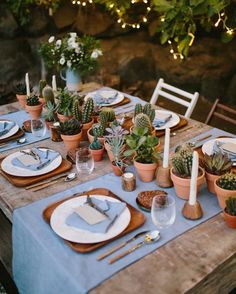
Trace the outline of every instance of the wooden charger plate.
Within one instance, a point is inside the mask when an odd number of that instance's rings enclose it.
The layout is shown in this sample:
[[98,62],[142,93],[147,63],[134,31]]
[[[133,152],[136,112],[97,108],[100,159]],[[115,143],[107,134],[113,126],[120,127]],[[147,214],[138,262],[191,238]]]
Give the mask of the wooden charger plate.
[[24,136],[25,133],[20,127],[19,130],[13,135],[7,138],[0,140],[0,144],[2,143],[6,143],[10,141],[16,140],[23,136]]
[[124,97],[124,99],[120,102],[116,104],[109,106],[110,105],[106,106],[102,106],[105,107],[114,108],[125,105],[131,102],[131,98],[130,100],[128,97]]
[[125,230],[114,238],[102,242],[91,244],[84,244],[72,242],[67,240],[63,239],[66,244],[70,247],[77,252],[82,253],[88,253],[97,249],[113,241],[114,240],[119,238],[143,225],[146,219],[143,213],[139,211],[135,208],[121,199],[119,197],[109,190],[104,188],[97,188],[86,192],[84,192],[76,194],[76,196],[72,196],[54,203],[50,204],[43,212],[43,217],[46,222],[50,225],[50,219],[53,212],[55,208],[64,202],[74,197],[83,196],[81,195],[87,194],[91,195],[96,194],[94,195],[98,194],[108,196],[117,199],[126,203],[129,210],[130,210],[131,216],[131,220],[129,224]]
[[[6,173],[0,168],[1,174],[12,184],[17,187],[23,187],[40,182],[43,180],[50,178],[65,172],[71,169],[72,165],[72,163],[64,159],[62,159],[62,162],[60,166],[54,170],[46,174],[38,176],[30,177],[23,177],[13,176]],[[0,159],[0,165],[1,163],[4,158]]]

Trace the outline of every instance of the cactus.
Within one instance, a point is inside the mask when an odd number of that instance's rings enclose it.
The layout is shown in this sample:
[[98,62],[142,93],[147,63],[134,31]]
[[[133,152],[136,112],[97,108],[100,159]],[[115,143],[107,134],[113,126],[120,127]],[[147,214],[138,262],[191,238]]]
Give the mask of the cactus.
[[39,97],[43,97],[45,99],[45,103],[48,104],[49,102],[54,105],[55,105],[54,94],[54,93],[51,87],[49,86],[45,86],[42,91],[42,96]]
[[40,99],[41,97],[45,97],[43,95],[43,90],[46,86],[47,84],[46,80],[40,80],[39,83],[39,95]]
[[226,154],[218,153],[214,153],[211,155],[204,154],[204,156],[202,162],[202,163],[204,167],[207,172],[216,175],[222,175],[230,171],[232,167],[232,163],[231,161]]
[[192,165],[193,152],[191,148],[186,145],[183,145],[185,146],[179,148],[179,149],[172,157],[172,163],[174,171],[174,172],[176,175],[184,178],[191,177]]
[[82,123],[84,124],[90,122],[92,119],[92,117],[94,109],[94,102],[92,98],[88,98],[86,102],[84,104],[82,110]]
[[226,212],[231,215],[234,216],[236,216],[236,198],[230,197],[225,201],[226,203]]
[[134,113],[134,117],[135,117],[140,113],[142,113],[143,109],[141,104],[139,103],[135,105]]
[[82,120],[82,113],[80,109],[80,103],[79,99],[75,98],[73,102],[72,112],[75,118],[80,121]]
[[111,122],[115,120],[115,112],[113,108],[105,107],[103,107],[101,112],[100,115],[104,117],[104,122],[106,119],[107,123]]
[[143,108],[142,105],[138,103],[138,104],[135,105],[134,116],[135,118],[138,114],[142,113],[146,114],[149,118],[151,123],[152,123],[155,117],[155,110],[153,109],[151,104],[150,103],[146,103]]
[[217,181],[217,185],[223,189],[230,190],[236,190],[236,174],[234,173],[227,173],[221,176],[220,177]]
[[35,95],[33,95],[27,98],[27,105],[29,106],[33,106],[40,105],[39,98]]
[[148,130],[148,134],[151,134],[152,129],[152,125],[149,118],[146,114],[142,113],[139,113],[135,118],[134,124],[134,128],[147,128]]
[[93,136],[100,137],[102,137],[103,136],[105,132],[105,127],[100,123],[96,123],[98,124],[94,124],[92,127],[92,130]]
[[80,122],[77,119],[73,118],[69,120],[62,123],[60,123],[60,132],[64,135],[73,135],[78,134],[81,130],[82,126]]
[[100,142],[97,137],[94,137],[94,139],[92,143],[90,145],[90,149],[94,150],[98,150],[103,148],[103,146]]

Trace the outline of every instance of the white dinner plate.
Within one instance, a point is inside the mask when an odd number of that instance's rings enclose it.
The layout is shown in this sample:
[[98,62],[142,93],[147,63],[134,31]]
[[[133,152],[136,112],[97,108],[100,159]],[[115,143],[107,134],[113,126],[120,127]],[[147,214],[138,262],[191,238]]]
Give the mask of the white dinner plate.
[[[9,132],[2,136],[0,136],[0,141],[3,139],[9,138],[10,137],[17,133],[19,129],[19,127],[16,123],[15,125]],[[1,120],[1,122],[6,122],[10,120],[8,120]]]
[[[115,105],[123,101],[124,97],[125,96],[121,93],[115,90],[111,90],[107,89],[109,90],[103,89],[105,90],[100,90],[89,93],[85,96],[85,100],[90,97],[93,99],[98,91],[101,95],[102,91],[104,95],[103,96],[107,98],[109,98],[109,96],[114,96],[114,91],[116,94],[116,92],[118,93],[115,100],[108,104],[107,103],[103,104],[98,104],[101,106],[105,106],[103,107],[107,106],[107,107]],[[95,102],[95,99],[94,100]]]
[[213,151],[213,148],[215,141],[219,141],[221,142],[228,143],[228,142],[236,144],[236,138],[215,138],[217,139],[213,139],[208,141],[202,145],[202,152],[205,154],[211,155]]
[[[66,222],[67,217],[73,213],[75,208],[82,205],[86,202],[87,195],[83,195],[85,196],[80,196],[66,201],[57,207],[53,212],[50,220],[50,224],[55,233],[64,239],[74,242],[81,243],[95,243],[104,241],[112,238],[118,235],[126,229],[130,222],[131,216],[129,209],[126,207],[113,224],[109,229],[107,233],[95,233],[67,225]],[[107,200],[113,202],[120,202],[120,201],[111,197],[106,196],[102,195],[93,195],[91,196],[103,200]]]
[[[3,171],[10,175],[22,177],[29,177],[42,175],[48,173],[52,171],[61,165],[62,160],[62,156],[60,155],[57,157],[51,162],[43,168],[39,170],[35,171],[29,170],[19,167],[16,166],[12,164],[12,160],[23,154],[19,151],[16,152],[9,155],[5,158],[4,159],[1,164],[1,167]],[[26,152],[30,151],[30,149],[25,149]],[[42,149],[42,150],[47,148],[39,148]]]
[[172,116],[169,121],[164,124],[163,126],[159,127],[155,127],[156,130],[164,130],[164,129],[173,127],[177,125],[180,121],[180,117],[175,113],[170,111],[162,110],[155,110],[155,118],[158,118],[158,113],[165,114],[171,114]]

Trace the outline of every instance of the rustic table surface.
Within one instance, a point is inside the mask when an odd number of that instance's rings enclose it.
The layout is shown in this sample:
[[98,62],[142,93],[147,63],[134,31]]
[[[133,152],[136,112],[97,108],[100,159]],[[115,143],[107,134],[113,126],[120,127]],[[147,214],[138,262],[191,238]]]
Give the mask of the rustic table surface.
[[[98,287],[91,291],[91,293],[155,293],[161,294],[194,293],[227,293],[236,286],[236,234],[235,230],[227,228],[221,214],[219,214],[206,222],[185,233],[132,265],[124,269],[108,280],[104,282]],[[49,196],[85,181],[101,176],[111,171],[111,167],[107,160],[104,160],[97,165],[96,170],[89,176],[85,179],[77,179],[69,183],[61,181],[56,184],[37,192],[15,187],[10,184],[0,175],[0,230],[1,234],[0,251],[0,259],[11,274],[11,261],[12,257],[11,246],[11,222],[13,210],[31,203],[35,201]],[[195,136],[209,130],[211,127],[199,122],[190,119],[188,124],[194,127],[178,135],[171,137],[171,147],[181,144]],[[55,143],[49,139],[36,144],[49,147],[61,152],[64,157],[66,155],[63,147],[63,143]],[[0,115],[6,113],[17,111],[19,108],[18,102],[5,105],[0,107]],[[0,154],[0,159],[13,152],[10,150]],[[163,144],[163,137],[160,139]],[[26,146],[32,147],[34,144]]]

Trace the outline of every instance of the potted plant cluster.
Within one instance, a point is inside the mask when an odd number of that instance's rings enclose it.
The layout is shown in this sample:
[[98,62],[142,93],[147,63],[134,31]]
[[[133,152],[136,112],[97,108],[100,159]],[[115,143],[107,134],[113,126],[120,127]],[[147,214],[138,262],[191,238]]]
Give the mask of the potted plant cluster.
[[73,117],[72,110],[73,103],[74,97],[67,89],[60,89],[57,97],[59,100],[58,106],[57,109],[57,116],[60,122],[64,122],[72,118]]
[[49,86],[45,86],[43,89],[42,94],[43,100],[44,98],[45,104],[43,110],[44,110],[43,117],[44,117],[47,128],[50,130],[50,126],[52,126],[55,121],[56,123],[57,118],[56,111],[57,111],[57,107],[55,102],[53,89]]
[[236,198],[236,173],[230,172],[221,176],[217,179],[214,181],[215,189],[219,204],[222,209],[224,209],[226,205],[226,200],[230,197]]
[[132,156],[134,160],[134,165],[137,171],[138,175],[141,180],[145,182],[149,182],[153,180],[158,164],[158,160],[160,159],[160,155],[156,151],[156,147],[158,143],[158,138],[150,135],[148,128],[134,128],[132,134],[126,136],[126,145],[130,148],[124,152],[124,155],[128,157]]
[[229,227],[235,229],[236,229],[236,198],[229,197],[226,201],[226,206],[223,213],[224,213],[225,220],[228,226]]
[[39,96],[33,95],[27,98],[25,108],[27,112],[31,115],[32,119],[39,119],[42,111],[42,102],[41,104],[38,97]]
[[82,127],[81,123],[75,118],[73,118],[71,119],[60,123],[59,130],[60,128],[61,137],[64,142],[67,151],[68,151],[76,149],[79,145],[81,140],[82,134],[82,130],[81,132]]
[[220,176],[230,171],[232,167],[232,163],[231,161],[226,154],[218,153],[211,154],[213,155],[204,154],[204,156],[201,162],[201,163],[205,170],[205,174],[208,190],[210,192],[214,194],[216,193],[214,183]]
[[[172,157],[171,162],[172,160],[171,177],[171,178],[173,182],[175,190],[177,196],[183,199],[187,200],[189,199],[190,189],[190,184],[192,168],[193,151],[191,147],[190,146],[186,144],[187,145],[180,146],[176,151]],[[199,167],[199,174],[197,180],[197,191],[199,191],[200,187],[204,184],[204,180],[205,172],[203,168]]]
[[101,161],[103,159],[104,147],[97,138],[96,136],[94,139],[94,140],[89,146],[90,151],[95,162]]

